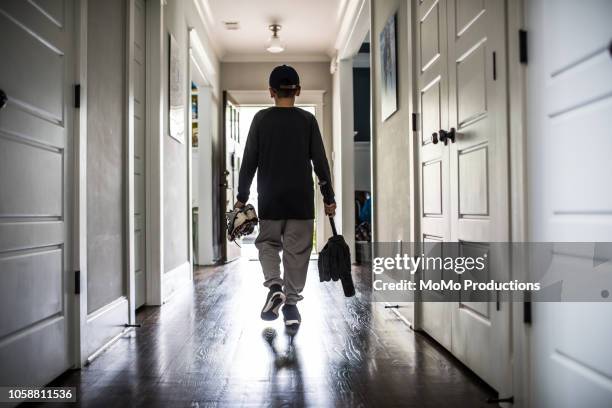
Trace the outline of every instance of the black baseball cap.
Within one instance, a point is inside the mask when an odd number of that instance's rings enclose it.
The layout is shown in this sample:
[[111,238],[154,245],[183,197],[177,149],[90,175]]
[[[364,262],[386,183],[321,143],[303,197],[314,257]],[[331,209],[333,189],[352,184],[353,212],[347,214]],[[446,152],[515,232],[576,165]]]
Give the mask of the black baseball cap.
[[270,75],[269,82],[269,86],[274,89],[278,90],[283,89],[296,89],[300,86],[299,76],[296,70],[290,66],[286,65],[280,65],[273,69]]

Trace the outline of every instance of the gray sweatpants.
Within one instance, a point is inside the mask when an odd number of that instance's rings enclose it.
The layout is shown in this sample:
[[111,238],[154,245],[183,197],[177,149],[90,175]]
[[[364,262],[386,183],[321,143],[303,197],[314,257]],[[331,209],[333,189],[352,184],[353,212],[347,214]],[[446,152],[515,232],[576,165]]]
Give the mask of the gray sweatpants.
[[[285,304],[295,304],[304,298],[300,295],[304,287],[312,247],[313,231],[313,220],[303,220],[289,219],[287,220],[260,220],[259,231],[255,244],[259,252],[259,258],[265,279],[264,286],[269,287],[274,284],[278,284],[284,287],[284,292],[286,296]],[[279,253],[282,249],[283,272],[285,277],[281,278],[280,261]]]

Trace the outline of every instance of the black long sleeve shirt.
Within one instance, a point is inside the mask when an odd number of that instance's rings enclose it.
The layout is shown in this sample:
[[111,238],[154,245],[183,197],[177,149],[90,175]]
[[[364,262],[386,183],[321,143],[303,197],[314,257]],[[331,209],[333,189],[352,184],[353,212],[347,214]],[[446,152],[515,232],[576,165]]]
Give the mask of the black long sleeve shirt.
[[271,107],[258,112],[253,119],[247,139],[239,175],[239,182],[237,199],[245,204],[248,200],[250,188],[254,175],[257,169],[258,205],[258,216],[263,219],[314,219],[314,188],[312,172],[313,168],[319,180],[324,200],[327,204],[335,202],[329,166],[326,156],[322,139],[316,119],[311,113],[296,107],[285,108],[281,107]]

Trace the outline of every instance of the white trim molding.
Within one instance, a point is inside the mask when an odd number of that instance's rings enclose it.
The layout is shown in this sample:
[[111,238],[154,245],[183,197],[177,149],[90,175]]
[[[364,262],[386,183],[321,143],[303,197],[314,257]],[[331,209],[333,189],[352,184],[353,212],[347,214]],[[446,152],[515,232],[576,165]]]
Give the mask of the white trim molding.
[[193,28],[189,28],[189,46],[196,63],[197,68],[207,83],[206,85],[211,86],[215,81],[217,74],[212,60],[206,51],[202,41],[196,30]]
[[163,303],[167,303],[176,292],[183,287],[188,286],[191,281],[192,270],[190,261],[187,261],[163,274],[162,279],[162,288],[163,296],[162,294]]
[[337,53],[338,59],[350,58],[357,54],[370,29],[370,0],[349,0],[349,5],[347,6],[341,22],[340,27],[335,43],[335,49]]
[[[260,90],[228,90],[227,92],[231,95],[238,105],[244,106],[248,105],[265,106],[274,104],[268,89],[264,89]],[[323,90],[301,90],[299,95],[296,99],[296,105],[318,105],[322,108],[324,104],[324,96],[327,91]],[[318,110],[316,116],[318,121],[322,124],[323,116],[323,112],[321,108],[320,117]]]
[[163,20],[163,0],[147,0],[146,5],[147,32],[146,51],[146,111],[147,157],[145,166],[146,200],[146,243],[146,305],[162,305],[162,279],[164,260],[164,254],[163,235],[164,231],[163,214],[163,142],[164,133],[163,122],[163,107],[164,99],[162,83],[162,72],[165,65],[164,56],[164,46],[165,32]]
[[136,300],[135,277],[135,239],[134,226],[135,222],[134,207],[135,195],[134,186],[134,137],[135,133],[134,108],[134,47],[135,31],[134,27],[135,5],[135,0],[129,0],[126,4],[126,62],[125,66],[126,72],[126,79],[125,100],[127,111],[125,123],[126,127],[125,131],[127,135],[125,161],[127,165],[124,176],[126,181],[125,190],[126,197],[125,208],[126,214],[125,218],[126,222],[125,228],[126,244],[125,249],[126,253],[127,273],[127,298],[129,305],[128,314],[129,324],[135,324],[135,306]]
[[[75,158],[74,221],[73,261],[74,269],[79,271],[79,285],[86,288],[87,276],[87,88],[87,34],[88,0],[79,0],[77,4],[75,33],[77,53],[75,59],[77,66],[76,70],[77,82],[80,86],[80,107],[74,121]],[[87,327],[87,290],[81,290],[79,295],[75,295],[75,316],[73,342],[74,340],[74,363],[77,368],[81,367],[86,363],[87,355],[86,348],[84,347]]]

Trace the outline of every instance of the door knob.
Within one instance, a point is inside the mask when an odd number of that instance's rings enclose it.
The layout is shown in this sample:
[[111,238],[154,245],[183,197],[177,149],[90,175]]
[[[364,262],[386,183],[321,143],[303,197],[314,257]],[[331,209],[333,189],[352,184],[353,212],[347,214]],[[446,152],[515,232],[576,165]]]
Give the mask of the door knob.
[[0,110],[6,107],[8,100],[8,98],[6,94],[3,90],[0,90]]
[[454,127],[452,127],[449,132],[448,135],[448,139],[451,140],[452,143],[455,143],[456,139],[456,131]]
[[453,143],[455,143],[456,137],[456,133],[455,128],[451,128],[448,132],[442,129],[439,132],[440,136],[439,137],[440,141],[444,142],[444,145],[447,145],[449,140]]
[[439,142],[438,138],[438,134],[439,133],[436,132],[432,133],[432,135],[431,140],[433,144],[437,144]]

